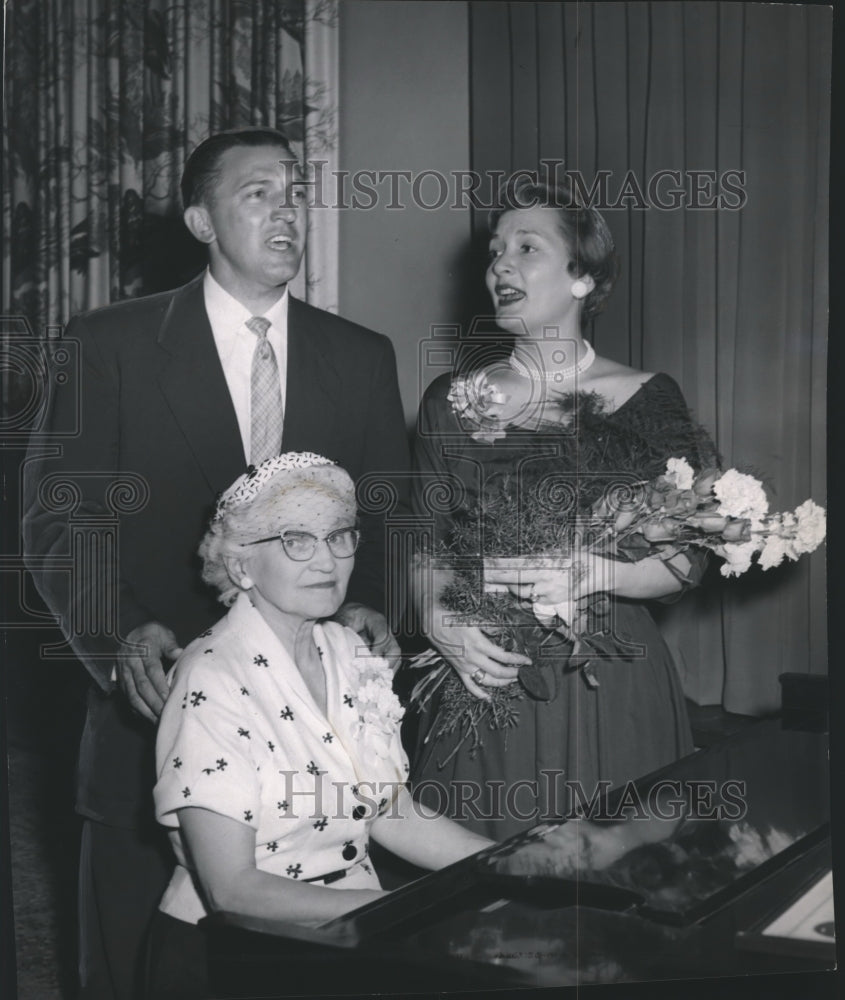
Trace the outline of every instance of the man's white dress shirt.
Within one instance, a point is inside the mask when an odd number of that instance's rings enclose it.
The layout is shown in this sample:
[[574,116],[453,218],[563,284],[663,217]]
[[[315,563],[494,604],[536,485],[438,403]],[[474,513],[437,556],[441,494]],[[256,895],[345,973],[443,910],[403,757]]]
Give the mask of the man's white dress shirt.
[[[213,278],[209,269],[205,275],[203,288],[205,304],[216,346],[235,411],[245,454],[248,458],[251,453],[251,381],[252,361],[258,338],[245,324],[254,314],[232,296]],[[288,292],[286,287],[280,299],[262,315],[271,323],[266,335],[274,350],[279,372],[282,403],[284,412],[287,364],[287,336]]]

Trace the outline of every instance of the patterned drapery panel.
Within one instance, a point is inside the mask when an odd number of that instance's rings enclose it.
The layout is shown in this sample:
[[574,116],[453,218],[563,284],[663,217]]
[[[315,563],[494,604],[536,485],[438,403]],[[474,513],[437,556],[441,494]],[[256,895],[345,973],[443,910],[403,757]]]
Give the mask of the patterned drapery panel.
[[[7,7],[7,129],[3,186],[3,301],[5,313],[25,317],[33,334],[63,323],[78,311],[176,286],[203,267],[204,255],[182,226],[177,184],[186,156],[202,138],[220,129],[248,125],[270,125],[284,129],[304,158],[324,161],[327,174],[336,164],[337,0],[81,0],[16,0]],[[293,292],[326,309],[336,307],[337,220],[332,209],[309,212],[309,249]]]

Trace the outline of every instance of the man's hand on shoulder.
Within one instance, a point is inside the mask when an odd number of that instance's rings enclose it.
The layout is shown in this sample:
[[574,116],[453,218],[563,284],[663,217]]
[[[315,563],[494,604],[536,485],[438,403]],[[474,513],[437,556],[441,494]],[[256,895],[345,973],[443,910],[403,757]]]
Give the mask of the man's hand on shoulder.
[[384,615],[361,604],[351,602],[343,605],[334,616],[338,622],[358,633],[367,644],[373,654],[386,658],[394,669],[398,666],[401,654],[400,648],[391,631]]
[[118,688],[124,694],[135,711],[155,725],[160,715],[169,692],[169,687],[165,674],[163,659],[174,660],[182,653],[174,634],[169,628],[157,622],[148,622],[132,630],[120,650],[116,667]]

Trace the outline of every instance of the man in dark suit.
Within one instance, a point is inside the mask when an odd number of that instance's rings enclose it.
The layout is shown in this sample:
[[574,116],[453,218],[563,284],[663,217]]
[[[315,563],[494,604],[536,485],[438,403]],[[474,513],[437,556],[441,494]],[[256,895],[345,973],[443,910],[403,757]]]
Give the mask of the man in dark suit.
[[[370,473],[402,474],[407,466],[407,446],[392,346],[386,338],[291,298],[286,285],[297,274],[304,249],[305,210],[301,175],[283,135],[268,129],[245,129],[210,137],[191,154],[181,180],[185,221],[192,234],[209,248],[209,271],[175,291],[113,305],[73,319],[65,337],[78,339],[80,352],[79,434],[57,449],[33,442],[26,474],[25,543],[36,584],[93,679],[80,755],[77,807],[84,819],[80,883],[80,968],[83,997],[128,999],[137,993],[145,928],[169,876],[171,861],[152,817],[155,723],[168,691],[165,671],[183,647],[223,613],[200,581],[195,551],[216,498],[264,450],[311,450],[335,460],[357,480]],[[383,527],[377,515],[362,516],[363,541],[343,619],[373,644],[393,642],[383,617],[385,577]],[[74,548],[74,529],[120,511],[116,549],[89,550],[84,566],[74,551],[74,573],[58,572],[51,560],[66,560]],[[46,432],[72,424],[77,396],[70,385],[57,389]],[[256,382],[257,358],[271,365],[268,391],[267,368]],[[68,481],[75,503],[56,502]]]

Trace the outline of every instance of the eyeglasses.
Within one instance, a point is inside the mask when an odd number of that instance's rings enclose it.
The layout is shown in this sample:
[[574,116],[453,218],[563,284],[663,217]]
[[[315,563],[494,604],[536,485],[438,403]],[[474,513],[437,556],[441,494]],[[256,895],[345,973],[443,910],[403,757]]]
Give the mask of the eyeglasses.
[[326,536],[319,537],[307,532],[287,530],[279,534],[246,543],[249,546],[279,540],[287,556],[294,561],[307,561],[314,556],[318,541],[325,541],[332,555],[338,558],[348,558],[354,555],[360,542],[360,531],[352,526],[335,530]]

